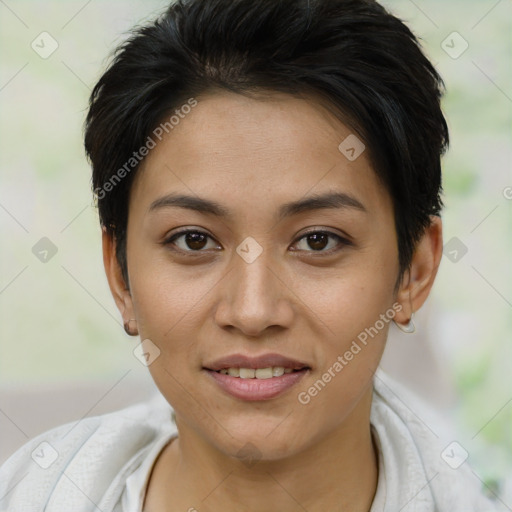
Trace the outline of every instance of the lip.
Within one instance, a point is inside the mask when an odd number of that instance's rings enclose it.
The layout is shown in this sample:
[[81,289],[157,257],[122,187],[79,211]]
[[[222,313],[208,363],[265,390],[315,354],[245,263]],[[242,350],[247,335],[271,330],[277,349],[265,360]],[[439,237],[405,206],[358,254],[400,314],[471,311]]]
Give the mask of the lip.
[[252,357],[241,354],[233,354],[216,360],[203,366],[203,369],[217,371],[233,367],[255,369],[273,367],[282,367],[297,370],[310,367],[307,363],[275,353],[269,353],[258,356]]
[[280,376],[267,379],[244,379],[222,374],[210,369],[202,368],[224,392],[236,398],[247,401],[260,401],[273,399],[281,395],[297,384],[304,376],[310,372],[310,368],[307,368]]

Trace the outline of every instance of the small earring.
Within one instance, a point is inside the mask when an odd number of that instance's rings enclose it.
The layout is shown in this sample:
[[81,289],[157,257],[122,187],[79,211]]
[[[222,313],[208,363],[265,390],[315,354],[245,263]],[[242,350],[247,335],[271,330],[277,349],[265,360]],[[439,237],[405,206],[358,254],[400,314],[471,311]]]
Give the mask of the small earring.
[[133,331],[130,327],[130,323],[132,322],[136,322],[136,320],[134,319],[129,319],[128,322],[124,323],[124,329],[127,334],[131,336],[135,336],[138,335],[138,330],[136,326],[134,330]]
[[416,329],[413,321],[414,313],[412,313],[410,319],[407,324],[403,325],[395,321],[394,322],[397,327],[403,332],[407,334],[409,334],[414,333]]

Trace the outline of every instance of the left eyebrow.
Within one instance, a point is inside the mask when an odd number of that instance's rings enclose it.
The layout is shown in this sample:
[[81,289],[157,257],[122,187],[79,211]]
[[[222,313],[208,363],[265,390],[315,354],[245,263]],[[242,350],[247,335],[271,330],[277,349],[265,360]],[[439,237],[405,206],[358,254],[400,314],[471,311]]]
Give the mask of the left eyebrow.
[[290,216],[298,214],[307,211],[311,211],[323,209],[331,209],[352,208],[367,213],[367,211],[363,204],[357,199],[345,193],[337,192],[330,192],[332,193],[316,194],[312,195],[300,200],[283,204],[280,208],[278,216],[280,220]]
[[[277,216],[280,220],[303,212],[324,209],[331,209],[350,208],[365,212],[367,211],[363,204],[357,199],[345,193],[339,192],[331,192],[322,194],[315,194],[301,200],[285,203],[279,208]],[[218,203],[209,199],[181,194],[169,194],[154,201],[149,208],[149,212],[162,208],[171,207],[178,207],[193,210],[198,212],[212,215],[223,218],[232,217],[233,213],[229,209]]]

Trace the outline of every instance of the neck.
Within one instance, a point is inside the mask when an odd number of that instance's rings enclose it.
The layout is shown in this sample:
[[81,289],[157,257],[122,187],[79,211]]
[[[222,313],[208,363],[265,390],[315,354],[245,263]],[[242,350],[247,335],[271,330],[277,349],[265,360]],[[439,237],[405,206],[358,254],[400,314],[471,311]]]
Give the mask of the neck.
[[284,459],[242,462],[219,451],[192,430],[183,425],[177,420],[179,437],[171,443],[159,459],[152,474],[153,495],[159,494],[161,499],[151,500],[152,506],[144,508],[148,512],[163,510],[174,510],[239,512],[242,504],[253,512],[265,512],[269,510],[278,510],[285,512],[304,510],[311,512],[330,510],[349,510],[353,512],[369,512],[378,481],[378,460],[371,436],[369,417],[371,392],[345,421],[328,435],[299,453]]

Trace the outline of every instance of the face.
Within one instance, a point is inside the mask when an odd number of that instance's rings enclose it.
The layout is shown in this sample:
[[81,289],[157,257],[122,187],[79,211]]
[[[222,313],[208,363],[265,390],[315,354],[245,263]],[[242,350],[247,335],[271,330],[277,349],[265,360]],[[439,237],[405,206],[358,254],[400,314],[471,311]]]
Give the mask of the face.
[[[304,452],[314,444],[368,419],[371,378],[381,358],[396,299],[394,289],[398,274],[398,253],[391,198],[377,178],[366,151],[354,160],[337,147],[353,132],[314,102],[275,93],[261,100],[228,93],[219,93],[197,98],[199,104],[148,154],[133,184],[129,207],[127,255],[130,290],[129,305],[143,341],[149,339],[160,352],[148,368],[161,392],[174,408],[179,428],[190,432],[225,454],[236,456],[244,446],[255,446],[262,459],[272,460]],[[176,200],[177,195],[191,197],[189,201]]]

